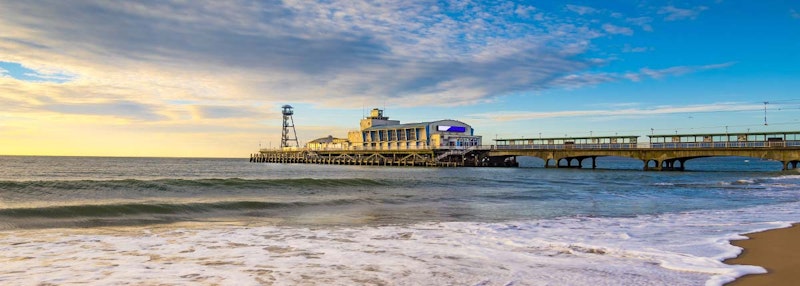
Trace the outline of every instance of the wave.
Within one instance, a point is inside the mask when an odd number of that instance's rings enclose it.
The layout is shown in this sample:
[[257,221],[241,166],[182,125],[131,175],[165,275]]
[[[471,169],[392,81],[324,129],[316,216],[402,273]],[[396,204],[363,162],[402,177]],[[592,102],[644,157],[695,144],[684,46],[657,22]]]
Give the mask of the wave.
[[186,188],[219,190],[228,189],[260,189],[272,187],[336,187],[359,186],[378,186],[390,184],[383,181],[368,179],[353,178],[341,179],[318,179],[310,178],[288,179],[250,179],[230,178],[228,179],[168,179],[146,180],[129,179],[119,180],[59,180],[37,181],[0,181],[0,191],[48,191],[71,190],[144,190],[167,191],[181,190]]
[[148,202],[65,205],[55,206],[10,208],[0,209],[0,230],[20,228],[86,227],[117,225],[138,225],[200,220],[219,218],[250,217],[273,217],[295,212],[300,209],[322,207],[331,207],[364,204],[384,203],[367,199],[337,199],[332,200],[313,202],[278,202],[242,200],[238,201],[200,202],[182,203]]
[[210,212],[217,210],[245,210],[268,209],[305,205],[310,203],[284,203],[249,201],[233,201],[231,202],[197,203],[176,204],[164,203],[140,203],[106,204],[75,205],[42,207],[36,208],[20,208],[0,209],[0,217],[23,218],[63,218],[86,217],[113,217],[133,215],[150,214],[162,215],[165,214],[184,214]]

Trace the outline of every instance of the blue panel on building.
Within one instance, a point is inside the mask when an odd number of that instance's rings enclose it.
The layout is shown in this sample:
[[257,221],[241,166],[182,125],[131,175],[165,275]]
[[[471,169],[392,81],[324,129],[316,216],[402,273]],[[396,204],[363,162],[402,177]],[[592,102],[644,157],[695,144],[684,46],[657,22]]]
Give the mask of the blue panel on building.
[[453,132],[466,132],[466,127],[458,126],[438,126],[438,131]]

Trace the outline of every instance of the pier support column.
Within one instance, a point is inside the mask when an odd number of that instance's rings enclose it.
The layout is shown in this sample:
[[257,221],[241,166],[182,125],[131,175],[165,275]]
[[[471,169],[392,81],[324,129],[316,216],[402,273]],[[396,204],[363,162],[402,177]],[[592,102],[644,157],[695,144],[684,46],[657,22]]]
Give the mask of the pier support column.
[[783,166],[782,170],[784,171],[789,170],[788,164],[789,166],[789,161],[782,161],[783,165]]
[[592,169],[596,169],[597,165],[596,164],[596,158],[598,157],[594,156],[593,156],[591,157],[592,161]]
[[[662,169],[661,165],[662,163],[663,162],[653,159],[646,159],[648,160],[643,160],[644,164],[644,169],[645,171],[652,170],[661,171]],[[651,168],[649,166],[649,162],[651,161],[655,162],[655,167]]]

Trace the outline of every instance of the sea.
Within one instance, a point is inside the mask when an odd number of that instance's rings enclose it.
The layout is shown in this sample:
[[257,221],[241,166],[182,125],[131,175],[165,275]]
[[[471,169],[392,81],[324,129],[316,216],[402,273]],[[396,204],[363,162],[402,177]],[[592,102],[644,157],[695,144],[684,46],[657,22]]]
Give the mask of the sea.
[[248,159],[58,157],[0,156],[0,285],[14,285],[504,285],[721,285],[745,274],[766,272],[761,266],[727,265],[721,261],[738,255],[742,250],[729,243],[747,233],[785,227],[800,220],[800,172],[782,171],[780,162],[738,157],[706,158],[687,161],[685,171],[642,171],[642,162],[623,158],[598,158],[598,169],[544,169],[542,160],[520,157],[520,168],[449,168],[250,163]]

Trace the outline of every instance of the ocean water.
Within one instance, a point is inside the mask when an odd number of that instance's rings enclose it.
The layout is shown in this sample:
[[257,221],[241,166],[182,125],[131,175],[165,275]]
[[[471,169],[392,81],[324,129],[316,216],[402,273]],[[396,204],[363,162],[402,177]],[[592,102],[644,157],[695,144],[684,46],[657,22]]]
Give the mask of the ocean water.
[[800,220],[800,172],[781,172],[777,162],[735,157],[689,160],[684,172],[643,172],[638,161],[616,158],[598,158],[599,169],[544,169],[539,159],[520,158],[522,168],[447,168],[347,166],[249,163],[246,159],[113,158],[0,156],[0,285],[66,284],[337,285],[720,285],[748,273],[761,273],[766,270],[757,266],[731,266],[720,262],[741,252],[730,244],[731,239],[742,239],[744,233],[787,226]]

